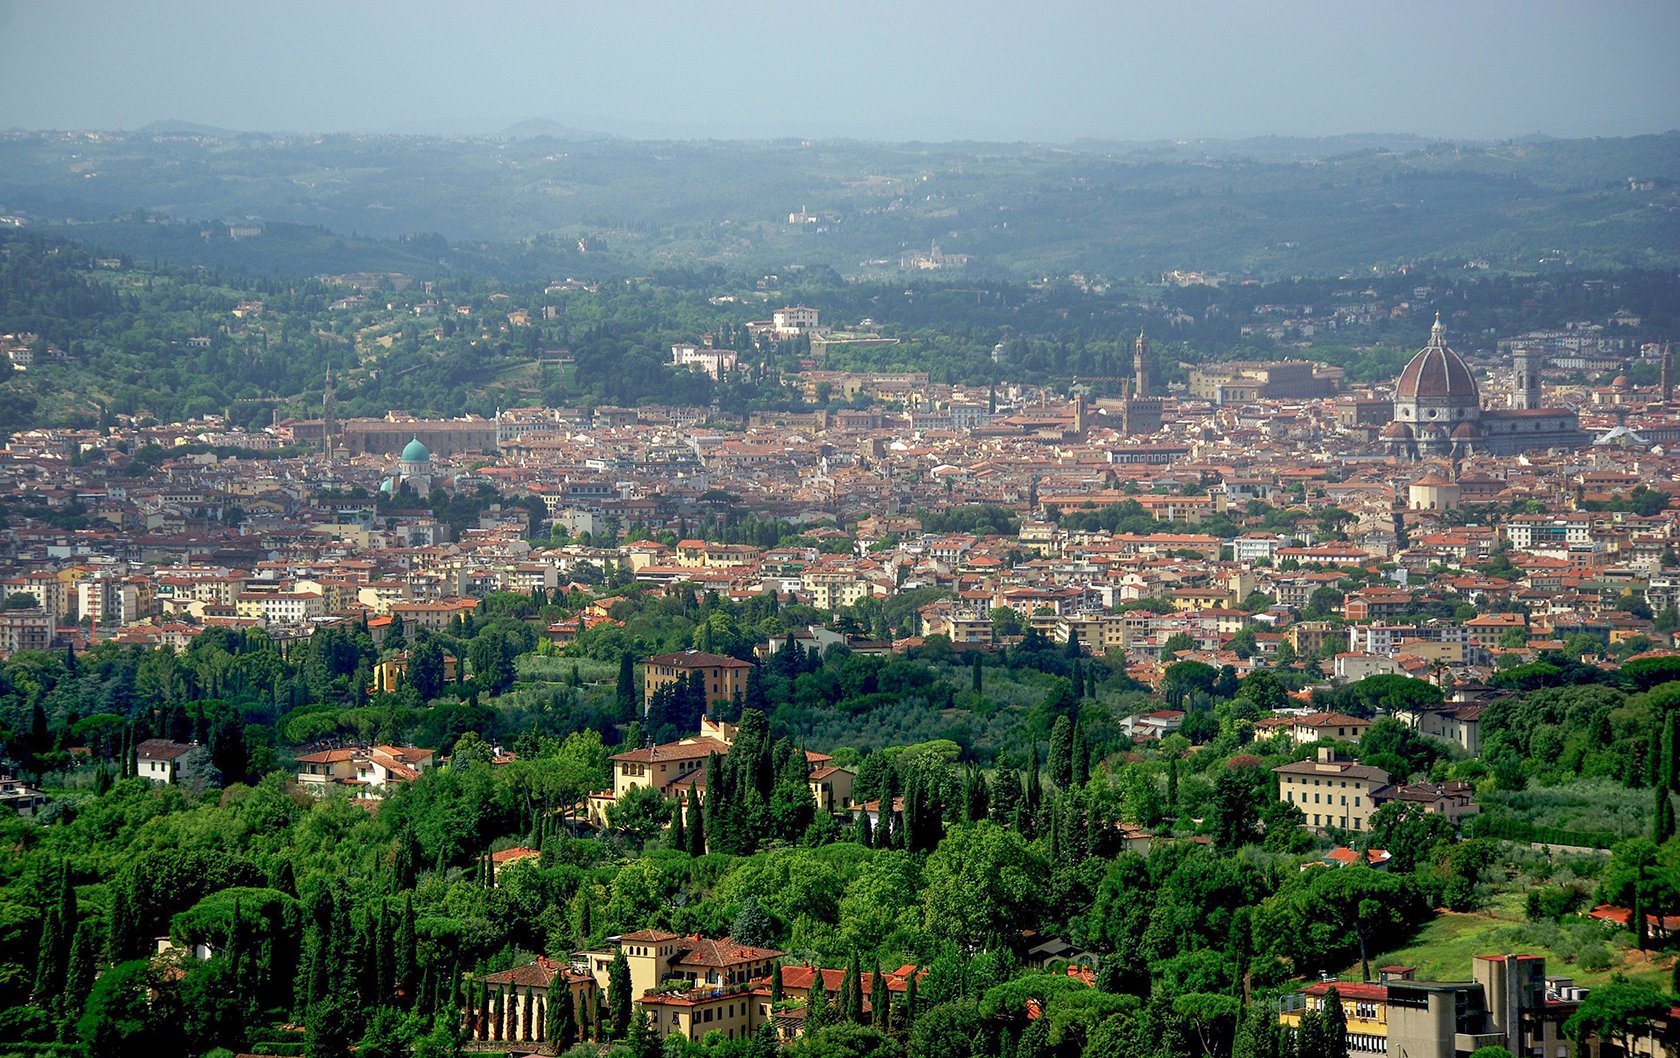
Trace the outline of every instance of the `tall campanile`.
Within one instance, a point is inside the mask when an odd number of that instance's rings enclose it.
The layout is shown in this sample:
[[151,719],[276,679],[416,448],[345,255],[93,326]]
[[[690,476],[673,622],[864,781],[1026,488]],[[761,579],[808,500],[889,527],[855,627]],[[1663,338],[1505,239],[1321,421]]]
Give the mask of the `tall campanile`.
[[1150,353],[1147,339],[1140,327],[1140,332],[1136,340],[1134,350],[1135,398],[1146,398],[1152,395],[1152,379],[1153,361]]

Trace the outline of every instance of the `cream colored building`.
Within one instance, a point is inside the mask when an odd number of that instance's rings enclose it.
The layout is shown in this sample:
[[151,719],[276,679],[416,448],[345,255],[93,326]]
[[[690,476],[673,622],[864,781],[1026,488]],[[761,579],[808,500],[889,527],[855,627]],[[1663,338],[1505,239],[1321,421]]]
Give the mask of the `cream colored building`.
[[1389,783],[1389,774],[1383,770],[1336,757],[1330,748],[1320,748],[1316,759],[1291,763],[1272,769],[1279,779],[1279,800],[1293,804],[1303,812],[1306,826],[1317,830],[1331,827],[1356,831],[1368,831],[1370,815],[1374,810],[1371,793]]

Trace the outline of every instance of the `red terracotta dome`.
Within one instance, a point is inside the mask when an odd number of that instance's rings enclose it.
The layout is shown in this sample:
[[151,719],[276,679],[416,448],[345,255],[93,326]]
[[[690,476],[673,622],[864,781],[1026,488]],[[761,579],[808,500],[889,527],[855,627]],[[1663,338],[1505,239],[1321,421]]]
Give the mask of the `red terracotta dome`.
[[1479,407],[1479,391],[1473,375],[1468,367],[1456,352],[1447,347],[1444,341],[1444,330],[1437,316],[1428,344],[1416,354],[1406,366],[1397,382],[1395,400],[1399,402],[1421,402],[1454,406]]
[[1380,433],[1381,438],[1387,440],[1410,440],[1413,436],[1413,432],[1409,426],[1399,421],[1391,421]]

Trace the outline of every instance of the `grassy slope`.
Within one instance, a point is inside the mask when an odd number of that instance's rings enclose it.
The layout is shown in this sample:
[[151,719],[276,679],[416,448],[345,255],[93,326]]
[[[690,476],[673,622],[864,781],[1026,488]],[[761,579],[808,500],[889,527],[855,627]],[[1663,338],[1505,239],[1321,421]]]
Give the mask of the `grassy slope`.
[[[1611,969],[1590,972],[1564,960],[1557,952],[1524,940],[1520,934],[1525,894],[1519,891],[1498,893],[1483,910],[1471,913],[1444,912],[1417,934],[1412,943],[1371,957],[1372,970],[1385,965],[1415,966],[1419,980],[1465,980],[1470,977],[1472,960],[1481,955],[1513,953],[1545,955],[1548,976],[1572,977],[1577,985],[1594,986],[1608,982],[1617,971],[1632,979],[1643,980],[1667,992],[1675,959],[1667,954],[1652,955],[1614,949]],[[1356,961],[1338,976],[1357,981],[1360,968]]]

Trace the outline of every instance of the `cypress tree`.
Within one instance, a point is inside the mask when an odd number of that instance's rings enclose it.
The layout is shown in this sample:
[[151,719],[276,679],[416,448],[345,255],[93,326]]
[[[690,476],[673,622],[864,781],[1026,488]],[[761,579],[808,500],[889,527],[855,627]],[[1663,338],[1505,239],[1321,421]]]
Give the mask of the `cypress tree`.
[[1675,835],[1675,814],[1669,788],[1665,785],[1658,785],[1655,789],[1655,808],[1653,822],[1653,841],[1660,845]]
[[236,897],[233,904],[232,913],[225,941],[223,954],[230,968],[230,974],[236,994],[243,994],[242,989],[243,964],[244,958],[241,922],[242,909],[240,900]]
[[382,898],[373,925],[372,934],[371,953],[374,972],[373,979],[374,994],[373,999],[376,1004],[385,1005],[390,1003],[394,987],[394,965],[392,937],[388,906]]
[[863,1022],[863,993],[861,969],[858,955],[854,949],[847,972],[847,985],[844,990],[845,994],[844,1008],[845,1016],[851,1023],[858,1024]]
[[977,650],[971,656],[972,660],[971,671],[971,688],[974,694],[979,696],[982,692],[983,682],[981,656]]
[[593,933],[592,901],[588,885],[580,885],[573,902],[573,922],[576,941],[580,946],[587,946]]
[[660,1053],[660,1042],[656,1036],[647,1011],[643,1010],[633,1019],[628,1035],[628,1049],[633,1058],[649,1058]]
[[417,938],[412,893],[407,893],[405,897],[403,912],[399,921],[394,943],[395,953],[395,988],[411,1006],[415,1002],[417,989],[416,972],[418,961]]
[[[773,964],[771,968],[770,999],[772,1006],[783,1001],[783,967],[779,964]],[[1680,962],[1677,962],[1676,974],[1680,974]]]
[[707,759],[705,775],[707,794],[704,803],[703,831],[709,850],[716,852],[734,852],[732,808],[733,795],[729,778],[722,765],[722,759],[717,753],[710,753]]
[[609,967],[608,1004],[611,1016],[610,1032],[614,1038],[623,1038],[629,1028],[632,1012],[632,1003],[630,974],[627,959],[621,946]]
[[621,653],[616,690],[616,698],[621,719],[627,720],[634,715],[635,698],[633,662],[630,651],[627,649]]
[[672,848],[679,851],[688,851],[688,843],[684,830],[684,806],[680,800],[672,807],[672,821],[670,826],[669,841]]
[[856,843],[865,848],[871,847],[872,841],[871,827],[868,812],[860,806],[854,821],[851,838]]
[[[576,1042],[576,1022],[574,1002],[564,976],[557,974],[551,984],[551,991],[546,1005],[544,1034],[555,1053],[560,1053],[572,1046]],[[561,989],[558,995],[552,994],[555,987]]]
[[93,983],[97,968],[94,934],[95,923],[91,919],[78,926],[71,946],[62,1001],[62,1015],[68,1022],[73,1022],[81,1016]]
[[1177,808],[1179,768],[1177,757],[1168,760],[1166,800],[1166,805],[1168,813],[1176,813]]
[[919,967],[914,967],[907,980],[904,999],[901,1005],[902,1017],[902,1029],[907,1033],[912,1025],[916,1015]]
[[299,1006],[307,1009],[326,996],[329,986],[328,976],[332,969],[332,932],[333,927],[332,896],[325,887],[317,891],[311,902],[309,914],[310,927],[307,937],[307,974],[300,982],[302,989]]
[[63,991],[71,942],[79,924],[75,894],[70,882],[67,862],[61,862],[55,903],[50,905],[42,927],[37,950],[37,969],[34,985],[34,994],[38,1000],[56,1001]]
[[1349,1058],[1346,1018],[1338,990],[1333,986],[1327,990],[1324,999],[1323,1026],[1322,1030],[1323,1036],[1324,1058]]
[[133,880],[132,874],[126,873],[113,883],[107,917],[106,956],[111,963],[127,961],[135,956],[138,950],[138,938],[132,892]]
[[814,978],[807,995],[805,1007],[806,1015],[804,1022],[805,1032],[812,1032],[829,1023],[830,1011],[826,986],[822,969],[818,967],[813,967]]
[[853,981],[849,967],[843,972],[840,986],[834,1005],[834,1011],[836,1020],[844,1022],[849,1020],[849,1013],[860,984]]
[[1663,717],[1663,731],[1662,784],[1671,790],[1680,791],[1680,714],[1671,710]]
[[1072,784],[1077,787],[1084,787],[1089,782],[1090,753],[1082,723],[1076,721],[1073,727],[1071,750]]
[[990,814],[990,790],[984,774],[976,767],[971,766],[968,770],[964,801],[964,819],[972,823],[987,819]]
[[687,825],[686,836],[689,854],[696,857],[703,856],[706,851],[706,836],[703,810],[698,790],[691,787],[688,793]]
[[1071,786],[1073,772],[1072,751],[1073,725],[1066,715],[1056,718],[1050,737],[1047,763],[1050,781],[1059,789],[1064,790]]
[[871,1025],[882,1031],[886,1031],[890,1019],[891,995],[878,964],[874,970],[871,981],[870,998],[871,1012]]
[[1276,1016],[1262,1004],[1250,1005],[1239,1024],[1233,1045],[1232,1058],[1280,1058],[1280,1034]]
[[522,1014],[518,1032],[518,1039],[536,1039],[535,1020],[535,994],[533,988],[527,987],[524,994]]

